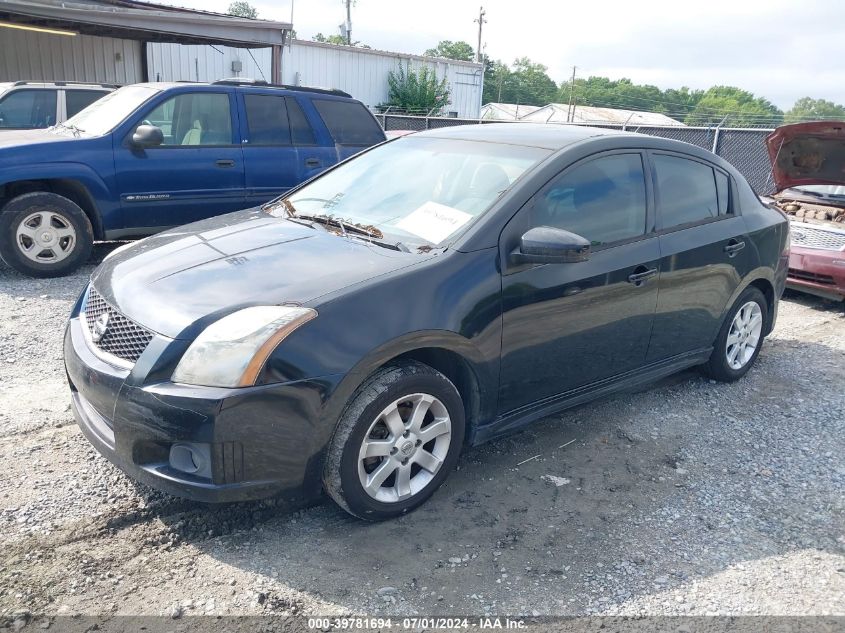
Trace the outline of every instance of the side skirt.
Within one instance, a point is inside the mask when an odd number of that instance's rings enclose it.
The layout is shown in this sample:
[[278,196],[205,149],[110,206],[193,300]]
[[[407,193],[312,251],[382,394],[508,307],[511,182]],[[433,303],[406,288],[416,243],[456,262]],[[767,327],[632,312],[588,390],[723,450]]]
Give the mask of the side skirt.
[[477,428],[471,441],[471,445],[477,445],[519,430],[532,422],[556,412],[579,405],[618,391],[642,386],[683,370],[707,362],[712,352],[712,347],[682,354],[616,376],[592,383],[564,393],[549,397],[505,414],[489,424]]

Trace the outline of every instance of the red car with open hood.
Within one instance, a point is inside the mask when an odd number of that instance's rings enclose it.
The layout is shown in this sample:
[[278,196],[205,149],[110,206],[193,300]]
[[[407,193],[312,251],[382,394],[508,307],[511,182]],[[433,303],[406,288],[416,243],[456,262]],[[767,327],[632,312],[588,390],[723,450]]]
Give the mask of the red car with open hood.
[[766,138],[776,189],[769,200],[789,216],[791,231],[791,249],[787,285],[792,288],[834,300],[845,299],[845,122],[821,121],[782,126]]

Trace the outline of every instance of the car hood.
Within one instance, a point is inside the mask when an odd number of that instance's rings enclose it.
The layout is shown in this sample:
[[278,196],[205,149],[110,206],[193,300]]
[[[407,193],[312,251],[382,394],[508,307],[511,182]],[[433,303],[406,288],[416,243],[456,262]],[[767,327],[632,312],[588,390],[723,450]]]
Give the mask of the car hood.
[[65,136],[51,132],[45,129],[27,130],[13,130],[0,130],[0,149],[9,148],[14,148],[36,144],[45,143],[65,142],[79,140],[72,137]]
[[779,127],[767,137],[766,143],[772,166],[772,173],[777,192],[792,187],[803,185],[845,185],[845,122],[822,121],[796,124]]
[[107,258],[91,277],[93,285],[106,301],[132,320],[149,329],[172,338],[193,338],[208,324],[237,309],[253,305],[306,304],[322,296],[426,260],[434,255],[399,252],[358,239],[337,235],[322,228],[271,216],[257,208],[214,218],[161,233],[135,243]]

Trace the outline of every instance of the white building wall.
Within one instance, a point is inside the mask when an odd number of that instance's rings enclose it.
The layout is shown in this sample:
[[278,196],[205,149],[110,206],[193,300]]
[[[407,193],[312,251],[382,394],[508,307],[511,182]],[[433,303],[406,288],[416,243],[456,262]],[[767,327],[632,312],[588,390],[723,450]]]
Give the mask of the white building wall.
[[478,118],[480,113],[483,73],[481,64],[358,48],[295,40],[289,46],[284,48],[282,63],[282,79],[285,84],[335,88],[344,90],[371,108],[388,101],[388,74],[398,69],[399,64],[410,64],[411,69],[418,70],[424,66],[435,69],[438,78],[446,77],[450,90],[450,104],[445,110],[456,112],[458,117]]
[[0,81],[30,80],[55,81],[83,81],[126,84],[143,81],[142,72],[141,45],[138,41],[81,35],[67,36],[0,28]]
[[[271,66],[272,60],[272,48],[247,49],[215,45],[186,45],[152,42],[147,44],[147,62],[150,81],[193,81],[208,82],[220,79],[236,77],[272,80]],[[239,72],[233,71],[233,63],[239,61],[243,70]]]
[[[434,69],[439,78],[446,77],[450,90],[451,103],[446,110],[456,112],[459,117],[475,118],[479,117],[481,96],[481,65],[477,64],[349,47],[294,40],[282,53],[282,80],[283,84],[333,88],[344,90],[371,108],[385,102],[388,96],[388,73],[397,70],[399,63],[409,64],[414,71],[426,66]],[[271,48],[249,50],[220,46],[206,46],[148,43],[147,58],[150,81],[209,81],[234,76],[271,80]],[[236,74],[232,69],[232,63],[238,59],[242,65],[242,71]]]

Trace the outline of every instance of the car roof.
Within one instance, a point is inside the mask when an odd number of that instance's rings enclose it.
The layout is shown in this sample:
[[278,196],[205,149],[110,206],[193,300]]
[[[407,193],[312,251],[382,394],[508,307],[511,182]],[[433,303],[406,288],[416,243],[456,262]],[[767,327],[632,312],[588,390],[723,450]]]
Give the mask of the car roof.
[[577,125],[543,124],[524,122],[520,123],[499,123],[468,125],[459,125],[416,133],[413,137],[428,137],[487,142],[535,147],[553,150],[558,150],[577,142],[597,136],[633,136],[633,133],[616,130]]
[[179,87],[216,87],[223,86],[247,90],[275,90],[288,91],[296,93],[314,93],[331,97],[338,97],[344,99],[353,99],[351,95],[338,89],[306,86],[298,86],[273,84],[262,81],[226,79],[212,82],[179,81],[173,82],[146,82],[134,85],[141,85],[161,90],[167,90]]
[[103,83],[94,81],[90,82],[81,81],[59,80],[52,81],[30,80],[20,80],[16,81],[0,83],[0,90],[12,88],[51,88],[86,89],[115,89],[121,86],[117,84]]

